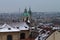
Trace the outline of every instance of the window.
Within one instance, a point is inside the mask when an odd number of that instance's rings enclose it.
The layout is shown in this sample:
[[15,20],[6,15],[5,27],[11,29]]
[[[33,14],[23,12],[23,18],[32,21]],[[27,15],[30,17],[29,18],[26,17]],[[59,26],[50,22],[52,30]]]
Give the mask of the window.
[[12,40],[12,35],[7,35],[7,40]]
[[25,28],[27,28],[26,26]]
[[34,30],[33,28],[32,30]]
[[8,28],[8,30],[11,30],[11,28]]
[[19,27],[16,28],[19,29]]
[[25,33],[21,33],[20,35],[20,39],[25,39]]
[[26,26],[23,27],[28,28]]

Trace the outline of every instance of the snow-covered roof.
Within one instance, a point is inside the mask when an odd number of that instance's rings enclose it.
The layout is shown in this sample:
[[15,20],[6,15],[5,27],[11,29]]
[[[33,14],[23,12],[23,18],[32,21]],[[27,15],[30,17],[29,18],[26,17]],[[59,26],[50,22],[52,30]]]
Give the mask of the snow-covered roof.
[[24,22],[20,23],[14,23],[10,25],[5,23],[4,25],[0,26],[0,32],[14,32],[24,30],[29,30],[29,26]]
[[7,24],[4,24],[2,27],[2,29],[0,29],[0,32],[12,32],[21,31],[12,27]]
[[29,26],[24,22],[19,22],[21,23],[16,23],[8,24],[11,26],[17,29],[17,26],[19,30],[29,30]]
[[60,27],[53,27],[53,30],[60,30]]
[[18,26],[20,30],[29,30],[29,26],[25,23],[22,23]]
[[2,27],[4,26],[0,25],[0,29],[4,28]]
[[41,35],[41,31],[39,34],[36,38],[35,40],[46,40],[46,38],[50,35],[47,33],[50,33],[50,31],[46,31],[46,33],[42,33]]
[[35,27],[30,27],[30,29],[35,29]]
[[39,23],[39,25],[43,25],[43,23]]

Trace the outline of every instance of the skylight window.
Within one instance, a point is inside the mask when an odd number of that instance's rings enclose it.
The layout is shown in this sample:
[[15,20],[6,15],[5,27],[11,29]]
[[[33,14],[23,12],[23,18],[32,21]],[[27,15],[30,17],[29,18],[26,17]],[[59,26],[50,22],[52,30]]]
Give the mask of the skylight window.
[[19,27],[16,28],[19,29]]
[[11,30],[11,28],[8,28],[8,30]]
[[26,26],[25,28],[27,28]]
[[26,26],[23,27],[28,28]]

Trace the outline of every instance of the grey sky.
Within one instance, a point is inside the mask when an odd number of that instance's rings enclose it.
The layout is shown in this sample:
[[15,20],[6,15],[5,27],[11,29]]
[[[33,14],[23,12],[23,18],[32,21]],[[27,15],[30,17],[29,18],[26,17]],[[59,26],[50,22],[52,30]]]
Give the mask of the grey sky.
[[20,11],[23,12],[24,8],[27,7],[27,10],[30,6],[33,12],[34,11],[40,12],[38,11],[45,12],[56,11],[60,12],[60,0],[0,0],[0,13],[3,12],[18,12],[18,11],[20,7]]

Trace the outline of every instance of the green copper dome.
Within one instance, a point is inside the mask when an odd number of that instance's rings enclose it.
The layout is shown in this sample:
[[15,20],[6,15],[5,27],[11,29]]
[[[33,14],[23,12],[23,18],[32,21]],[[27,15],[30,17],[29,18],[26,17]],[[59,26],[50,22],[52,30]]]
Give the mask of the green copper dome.
[[30,16],[29,13],[23,13],[23,16],[27,17],[25,16]]

